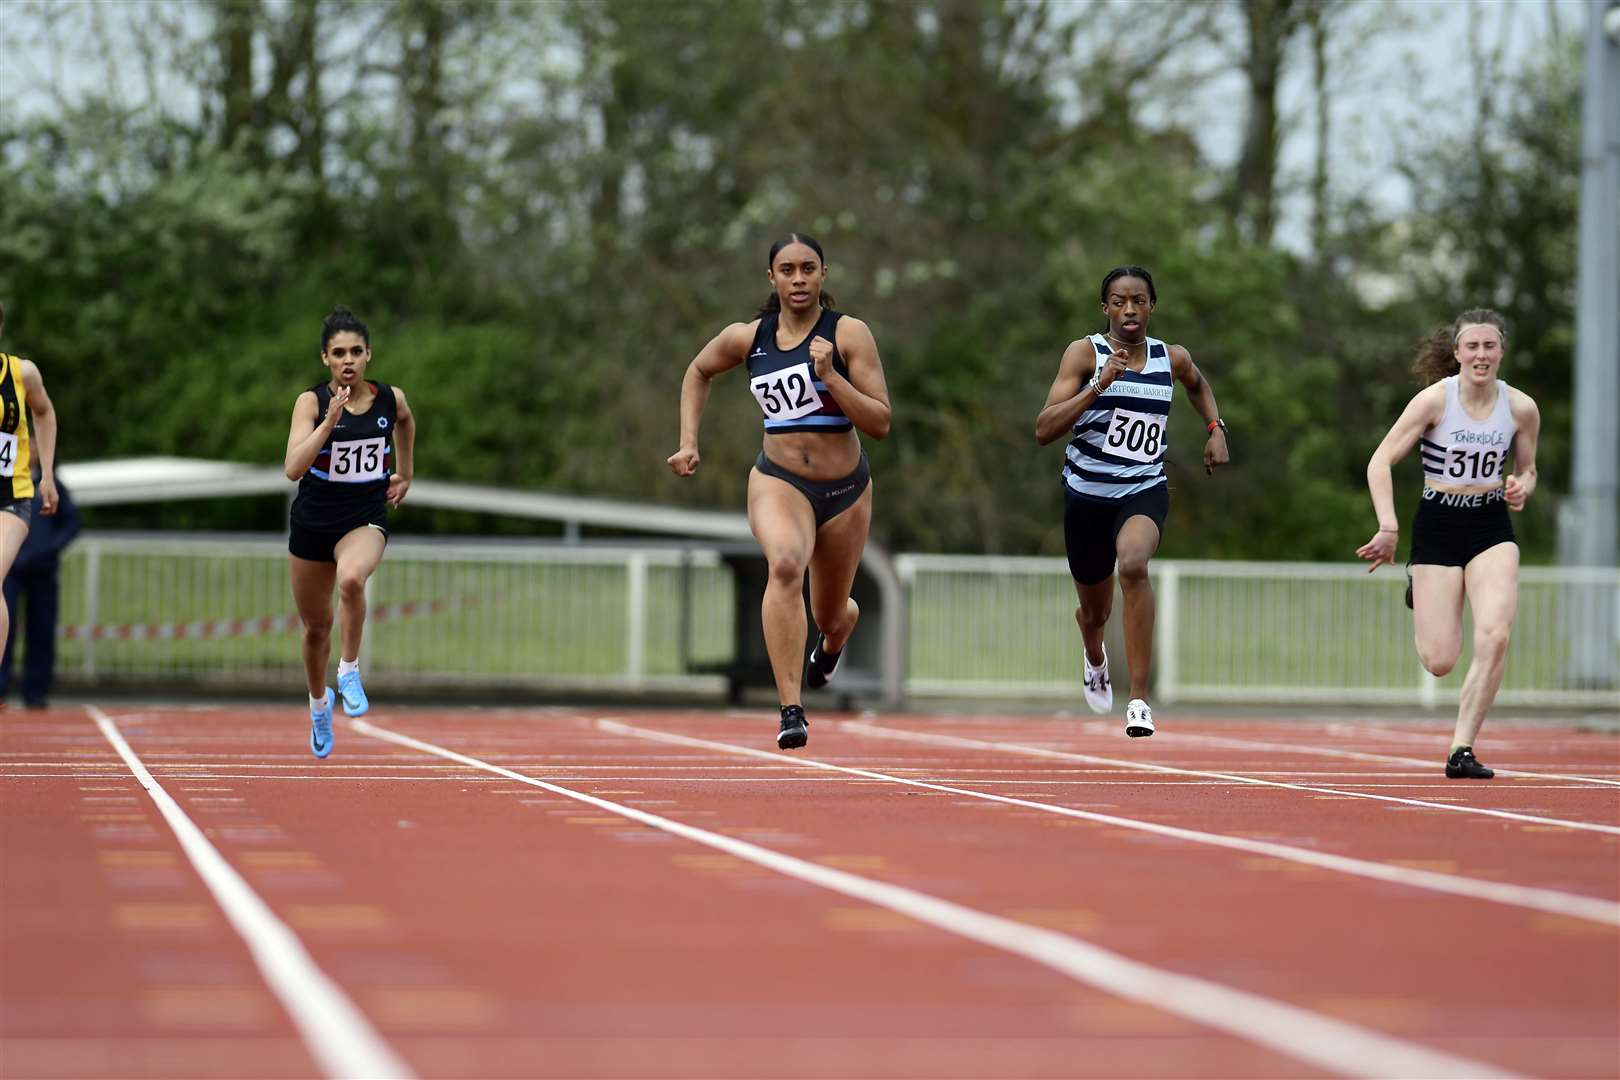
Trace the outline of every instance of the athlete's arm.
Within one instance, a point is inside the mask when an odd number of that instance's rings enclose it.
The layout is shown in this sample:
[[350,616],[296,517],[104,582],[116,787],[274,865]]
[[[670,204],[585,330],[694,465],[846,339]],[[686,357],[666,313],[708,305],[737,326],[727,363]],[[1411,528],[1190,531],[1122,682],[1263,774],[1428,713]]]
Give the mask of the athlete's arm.
[[1445,405],[1445,384],[1437,382],[1417,393],[1373,453],[1366,470],[1369,490],[1377,518],[1378,530],[1370,541],[1357,549],[1357,555],[1372,561],[1369,574],[1384,563],[1394,564],[1398,538],[1398,520],[1393,501],[1392,466],[1410,451],[1424,431],[1442,419]]
[[314,391],[303,391],[295,402],[285,460],[285,473],[290,480],[298,480],[307,472],[330,435],[350,394],[349,388],[343,387],[333,394],[331,404],[324,418],[317,418],[318,403]]
[[1539,435],[1540,417],[1538,407],[1528,395],[1515,389],[1510,391],[1510,408],[1517,427],[1513,442],[1515,472],[1507,477],[1504,484],[1504,498],[1511,510],[1521,511],[1528,497],[1533,494],[1537,486],[1536,453]]
[[837,322],[835,331],[837,350],[844,359],[849,372],[848,379],[838,373],[831,361],[833,344],[819,337],[809,344],[816,375],[827,387],[832,397],[857,429],[874,439],[882,439],[889,433],[891,424],[891,407],[875,339],[866,323],[851,316],[845,316]]
[[416,428],[414,417],[402,388],[392,386],[396,402],[396,413],[394,427],[394,445],[396,470],[389,478],[387,497],[389,505],[397,507],[402,501],[412,481],[414,462],[414,443]]
[[745,362],[758,320],[748,323],[732,323],[708,342],[688,366],[682,381],[680,401],[680,435],[678,450],[665,460],[676,476],[690,476],[695,472],[700,460],[697,445],[701,418],[709,396],[711,380],[718,375]]
[[1061,358],[1058,372],[1049,390],[1048,397],[1035,422],[1035,439],[1040,446],[1049,444],[1071,429],[1081,414],[1092,406],[1098,396],[1089,383],[1097,373],[1102,387],[1113,381],[1106,371],[1113,365],[1105,364],[1103,374],[1097,372],[1096,352],[1089,338],[1081,338],[1071,342]]
[[1212,473],[1214,468],[1229,463],[1230,458],[1225,429],[1215,424],[1220,415],[1211,385],[1193,361],[1188,350],[1182,346],[1172,344],[1169,348],[1172,373],[1187,391],[1189,400],[1202,419],[1208,431],[1203,457],[1207,473]]
[[54,407],[44,387],[42,377],[36,364],[29,360],[21,360],[19,365],[28,406],[33,415],[34,429],[34,452],[40,464],[41,474],[39,489],[41,496],[41,511],[43,515],[52,515],[57,511],[58,494],[54,476],[54,463],[58,424]]

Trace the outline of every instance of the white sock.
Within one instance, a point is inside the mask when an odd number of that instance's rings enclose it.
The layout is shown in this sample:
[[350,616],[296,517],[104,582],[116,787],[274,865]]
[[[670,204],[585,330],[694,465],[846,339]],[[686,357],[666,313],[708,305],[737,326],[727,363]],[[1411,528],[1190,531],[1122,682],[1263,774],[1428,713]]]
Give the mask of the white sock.
[[312,696],[310,698],[310,703],[312,710],[324,710],[326,704],[326,700],[324,694],[319,698]]
[[359,667],[358,658],[354,660],[345,660],[340,658],[340,663],[338,669],[338,675],[340,678],[345,675],[358,672]]

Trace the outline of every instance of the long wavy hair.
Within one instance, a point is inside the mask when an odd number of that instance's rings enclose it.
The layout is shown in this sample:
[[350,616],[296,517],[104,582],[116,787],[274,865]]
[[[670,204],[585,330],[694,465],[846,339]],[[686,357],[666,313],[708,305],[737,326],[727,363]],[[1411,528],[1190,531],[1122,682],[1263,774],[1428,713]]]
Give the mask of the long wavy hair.
[[1462,312],[1449,327],[1439,327],[1419,343],[1418,351],[1411,367],[1412,374],[1420,385],[1426,386],[1457,373],[1461,366],[1455,357],[1456,342],[1465,328],[1474,325],[1487,325],[1496,328],[1505,349],[1507,338],[1506,320],[1499,312],[1485,308],[1475,308]]

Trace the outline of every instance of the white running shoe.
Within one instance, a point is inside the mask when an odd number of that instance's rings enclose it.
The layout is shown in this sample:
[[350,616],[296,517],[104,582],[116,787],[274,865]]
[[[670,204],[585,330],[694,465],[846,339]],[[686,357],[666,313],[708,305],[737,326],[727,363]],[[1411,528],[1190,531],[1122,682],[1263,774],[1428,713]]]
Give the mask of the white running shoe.
[[1125,733],[1132,738],[1151,736],[1155,730],[1150,706],[1144,699],[1131,699],[1127,706]]
[[1104,644],[1102,664],[1095,667],[1091,664],[1082,647],[1082,653],[1084,661],[1084,688],[1085,700],[1094,713],[1105,714],[1111,711],[1113,700],[1113,691],[1109,672],[1106,648]]

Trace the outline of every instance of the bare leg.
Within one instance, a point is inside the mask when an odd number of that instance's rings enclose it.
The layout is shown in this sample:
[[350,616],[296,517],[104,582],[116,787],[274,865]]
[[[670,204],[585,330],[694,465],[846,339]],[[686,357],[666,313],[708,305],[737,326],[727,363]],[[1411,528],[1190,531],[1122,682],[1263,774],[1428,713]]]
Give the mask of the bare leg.
[[1114,575],[1110,574],[1103,581],[1087,585],[1075,582],[1078,604],[1075,615],[1082,637],[1086,659],[1094,667],[1101,666],[1103,659],[1104,630],[1111,613],[1115,589]]
[[1473,656],[1461,689],[1458,717],[1451,748],[1472,746],[1499,689],[1505,667],[1505,657],[1518,604],[1519,548],[1514,542],[1503,542],[1476,556],[1464,570],[1465,586],[1473,618]]
[[1413,587],[1414,639],[1420,661],[1426,670],[1438,677],[1449,673],[1454,667],[1461,653],[1462,608],[1464,593],[1464,574],[1462,568],[1429,564],[1412,565]]
[[[0,511],[0,580],[9,574],[18,553],[27,535],[30,525],[14,514]],[[5,641],[10,629],[10,610],[6,604],[0,602],[0,643]]]
[[753,469],[750,474],[748,492],[748,520],[770,568],[762,608],[763,630],[781,705],[800,704],[800,682],[807,632],[803,596],[804,580],[817,539],[813,512],[803,494],[786,482]]
[[1148,572],[1149,560],[1156,550],[1160,539],[1158,527],[1146,516],[1136,515],[1127,519],[1116,537],[1117,571],[1125,603],[1125,634],[1128,665],[1131,684],[1129,698],[1147,701],[1152,657],[1155,614],[1154,596]]
[[809,566],[809,584],[811,611],[818,630],[826,640],[826,652],[840,653],[850,636],[860,615],[859,607],[850,595],[868,535],[872,511],[873,487],[871,483],[854,504],[817,529]]
[[368,525],[354,530],[343,536],[335,546],[335,574],[341,605],[339,622],[341,642],[340,659],[357,660],[362,643],[366,613],[365,584],[382,559],[387,539],[381,531]]
[[336,564],[307,560],[289,555],[289,569],[292,592],[303,627],[302,652],[308,692],[312,698],[323,698],[326,688],[326,670],[329,663],[333,615],[332,608],[332,591],[336,576]]

